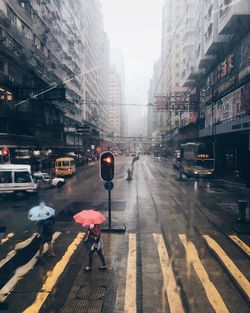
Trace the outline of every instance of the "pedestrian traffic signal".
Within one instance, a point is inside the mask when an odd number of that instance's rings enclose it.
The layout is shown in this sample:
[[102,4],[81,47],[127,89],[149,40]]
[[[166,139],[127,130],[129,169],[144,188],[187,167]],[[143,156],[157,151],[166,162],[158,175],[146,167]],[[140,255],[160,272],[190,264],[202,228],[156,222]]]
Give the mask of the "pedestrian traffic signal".
[[103,152],[100,157],[100,176],[103,181],[112,181],[112,180],[114,177],[114,157],[113,153],[108,151],[109,152]]
[[1,153],[1,158],[3,163],[8,163],[10,159],[10,155],[9,150],[7,147],[3,147],[5,148],[2,148]]

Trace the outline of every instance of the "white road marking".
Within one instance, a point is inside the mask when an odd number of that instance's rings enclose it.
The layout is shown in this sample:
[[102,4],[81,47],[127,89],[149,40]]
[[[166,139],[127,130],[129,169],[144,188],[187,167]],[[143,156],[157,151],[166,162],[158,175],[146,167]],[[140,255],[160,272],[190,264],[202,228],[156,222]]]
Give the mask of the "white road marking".
[[8,233],[8,235],[0,241],[0,245],[4,244],[5,243],[11,238],[14,236],[14,233]]
[[235,235],[231,235],[229,236],[232,241],[239,247],[250,257],[250,247],[247,245],[236,236]]
[[166,247],[164,241],[163,236],[160,234],[153,234],[154,239],[157,245],[163,275],[164,281],[164,285],[166,292],[171,313],[183,313],[185,312],[181,301],[180,293],[180,289],[176,282],[171,263]]
[[136,303],[136,234],[129,234],[129,247],[127,265],[126,285],[125,296],[124,313],[135,313],[137,312]]
[[73,241],[67,249],[60,261],[58,261],[52,271],[47,273],[47,278],[43,285],[41,289],[37,294],[35,301],[28,307],[22,312],[24,313],[30,313],[39,312],[43,304],[56,284],[60,276],[69,262],[71,257],[74,253],[81,242],[84,236],[84,232],[80,232]]
[[[11,278],[0,290],[0,301],[4,301],[12,291],[15,287],[19,280],[20,280],[33,268],[37,261],[38,250],[37,252],[27,263],[20,267],[16,269],[15,275],[11,277]],[[55,232],[53,235],[53,241],[54,241],[60,236],[61,232]],[[44,246],[43,254],[47,252],[48,248],[48,244],[46,243]]]
[[184,234],[179,234],[179,237],[186,251],[186,254],[187,262],[190,262],[193,266],[197,275],[201,282],[204,288],[207,297],[215,312],[218,313],[229,313],[229,312],[224,302],[217,289],[210,279],[200,259],[197,251],[194,245],[191,241],[188,241],[186,235]]
[[17,250],[20,249],[24,248],[25,247],[30,244],[33,239],[39,234],[35,233],[33,234],[32,235],[32,236],[27,239],[26,240],[16,244],[14,249],[10,251],[4,259],[0,261],[0,268],[5,264],[12,258],[15,256]]
[[214,252],[225,267],[225,268],[229,273],[246,296],[249,302],[250,300],[250,283],[247,279],[237,267],[220,246],[217,242],[208,235],[202,235],[210,249]]

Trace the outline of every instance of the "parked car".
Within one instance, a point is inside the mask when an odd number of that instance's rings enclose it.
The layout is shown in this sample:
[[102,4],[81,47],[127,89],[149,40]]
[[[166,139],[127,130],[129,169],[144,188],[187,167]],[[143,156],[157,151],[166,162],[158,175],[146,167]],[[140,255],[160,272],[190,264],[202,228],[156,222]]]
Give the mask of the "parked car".
[[51,185],[60,188],[65,184],[65,179],[60,177],[52,177],[50,174],[41,172],[35,172],[33,175],[34,179],[39,182],[43,181],[43,182]]

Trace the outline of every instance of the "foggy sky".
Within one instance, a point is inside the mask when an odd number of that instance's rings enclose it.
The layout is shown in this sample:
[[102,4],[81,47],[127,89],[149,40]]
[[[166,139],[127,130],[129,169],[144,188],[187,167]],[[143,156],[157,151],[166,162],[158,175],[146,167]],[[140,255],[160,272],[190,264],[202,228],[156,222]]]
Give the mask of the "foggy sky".
[[[162,9],[164,0],[100,0],[102,7],[102,11],[104,19],[104,27],[109,37],[111,47],[119,49],[123,53],[125,68],[125,99],[126,103],[147,104],[147,94],[149,86],[149,82],[152,75],[153,63],[160,57],[161,35]],[[129,112],[129,121],[133,124],[135,119],[142,115],[146,112],[146,108],[127,106],[126,107]]]

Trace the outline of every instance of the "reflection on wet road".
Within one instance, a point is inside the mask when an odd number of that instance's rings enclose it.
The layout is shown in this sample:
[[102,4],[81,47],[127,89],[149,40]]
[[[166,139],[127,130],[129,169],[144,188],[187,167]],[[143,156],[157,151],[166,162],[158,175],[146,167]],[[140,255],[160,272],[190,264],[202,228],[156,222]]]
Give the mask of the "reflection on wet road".
[[[99,259],[95,257],[92,272],[84,272],[87,261],[86,246],[82,243],[83,228],[73,222],[72,217],[77,211],[91,207],[101,211],[108,217],[107,202],[107,193],[99,176],[98,164],[94,162],[91,166],[79,168],[76,176],[68,179],[65,186],[61,189],[41,190],[39,197],[17,202],[10,199],[2,202],[0,213],[1,220],[7,227],[7,232],[0,244],[0,291],[1,301],[8,302],[10,312],[71,312],[79,310],[86,312],[129,312],[161,313],[194,312],[201,313],[224,312],[245,313],[249,312],[250,278],[249,258],[250,252],[250,238],[248,234],[237,234],[231,229],[232,220],[238,217],[237,200],[247,199],[248,193],[243,186],[220,180],[203,180],[185,179],[181,181],[177,179],[178,175],[168,160],[142,156],[134,167],[133,180],[125,181],[126,172],[131,163],[130,157],[118,157],[116,161],[116,173],[112,195],[113,202],[112,220],[113,226],[125,223],[127,230],[125,234],[103,233],[104,253],[108,266],[108,271],[98,271]],[[41,264],[36,263],[36,256],[38,248],[36,241],[36,225],[27,220],[27,210],[42,199],[56,210],[57,220],[54,230],[61,235],[55,241],[56,258],[49,258],[45,249]]]

